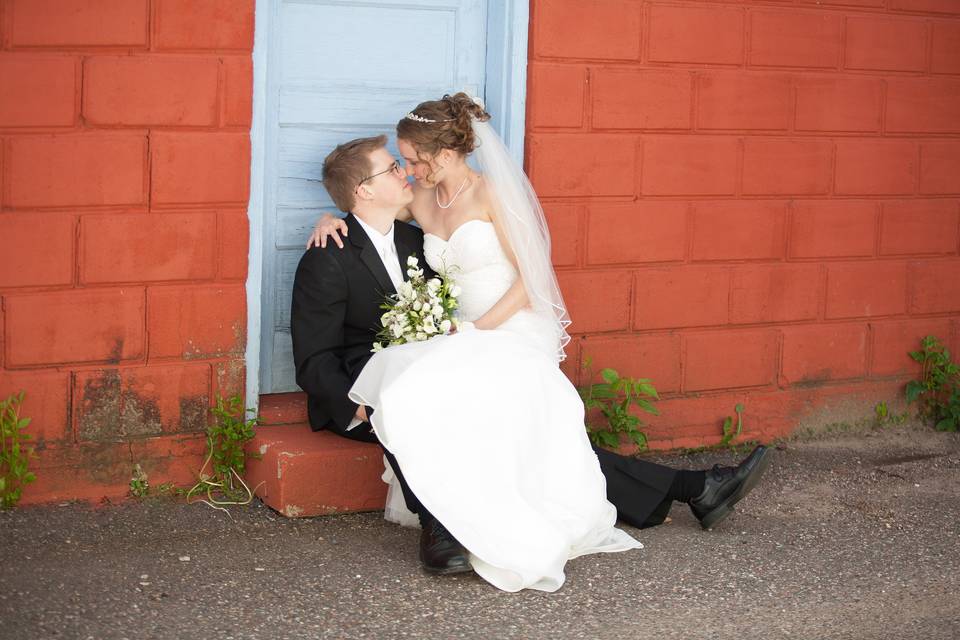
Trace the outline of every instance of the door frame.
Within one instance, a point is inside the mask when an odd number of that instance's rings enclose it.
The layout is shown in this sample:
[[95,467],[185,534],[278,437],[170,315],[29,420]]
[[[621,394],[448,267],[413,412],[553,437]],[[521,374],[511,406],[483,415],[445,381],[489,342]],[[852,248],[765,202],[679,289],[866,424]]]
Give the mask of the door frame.
[[[251,132],[250,197],[248,205],[249,242],[246,288],[247,323],[245,358],[245,385],[246,407],[259,409],[259,390],[262,313],[261,294],[263,285],[264,263],[263,233],[268,173],[265,158],[268,139],[267,115],[278,108],[271,97],[274,93],[267,72],[272,53],[270,46],[274,29],[279,22],[280,0],[256,0],[253,59],[253,106]],[[529,0],[488,0],[487,16],[486,97],[487,110],[497,115],[495,122],[510,152],[522,167],[525,129],[529,14]]]

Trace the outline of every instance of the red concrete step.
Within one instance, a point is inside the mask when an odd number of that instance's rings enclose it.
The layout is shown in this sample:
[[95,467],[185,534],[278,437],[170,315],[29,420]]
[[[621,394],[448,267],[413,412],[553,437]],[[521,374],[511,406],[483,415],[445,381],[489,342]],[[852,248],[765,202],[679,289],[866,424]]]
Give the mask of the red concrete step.
[[259,415],[263,425],[295,424],[308,423],[308,418],[305,393],[283,393],[277,394],[261,395]]
[[260,415],[263,422],[247,449],[261,453],[261,459],[249,459],[245,479],[267,505],[289,518],[383,509],[387,487],[380,479],[384,469],[382,451],[378,445],[353,441],[326,431],[312,432],[306,420],[305,394],[299,393],[262,396]]

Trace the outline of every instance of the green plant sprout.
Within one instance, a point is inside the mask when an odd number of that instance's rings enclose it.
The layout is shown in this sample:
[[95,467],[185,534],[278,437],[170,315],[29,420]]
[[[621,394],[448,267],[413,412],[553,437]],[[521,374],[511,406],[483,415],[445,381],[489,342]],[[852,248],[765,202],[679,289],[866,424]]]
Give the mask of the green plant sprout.
[[[647,436],[639,427],[643,425],[639,417],[630,412],[631,405],[653,415],[659,415],[659,412],[649,399],[658,400],[659,396],[650,379],[621,377],[615,369],[605,368],[599,373],[604,382],[582,386],[578,391],[587,411],[598,409],[605,420],[603,424],[587,424],[589,439],[597,446],[618,447],[620,443],[620,435],[625,434],[641,451],[647,449]],[[587,373],[587,380],[592,380],[591,358],[586,358],[583,366]]]
[[134,497],[139,498],[146,498],[149,493],[150,487],[147,473],[142,470],[140,463],[135,464],[129,485],[130,494]]
[[960,366],[952,362],[950,352],[936,336],[926,336],[921,342],[921,350],[909,352],[910,357],[922,366],[920,379],[911,381],[906,385],[905,393],[908,404],[918,401],[918,412],[921,418],[933,423],[937,430],[955,432],[960,430]]
[[905,412],[901,414],[895,414],[891,413],[886,401],[879,401],[874,408],[876,426],[881,427],[900,425],[906,422],[909,414]]
[[741,435],[743,422],[742,417],[742,413],[744,410],[744,405],[740,403],[735,404],[736,424],[736,429],[733,428],[733,416],[727,416],[724,420],[722,427],[722,436],[720,446],[734,448],[733,442],[737,437]]
[[244,450],[246,443],[254,437],[254,427],[260,424],[259,416],[246,417],[257,412],[253,409],[245,409],[242,397],[238,394],[226,400],[218,398],[216,407],[212,408],[213,420],[206,431],[207,452],[204,462],[198,473],[199,481],[186,492],[186,502],[202,502],[213,508],[229,513],[225,508],[226,505],[247,505],[253,500],[253,492],[243,480],[247,456],[258,457]]
[[35,474],[28,469],[30,459],[35,457],[34,448],[23,446],[33,438],[22,431],[31,423],[31,418],[20,418],[19,413],[25,394],[21,391],[0,401],[0,509],[10,509],[16,506],[22,495],[23,488],[36,480]]

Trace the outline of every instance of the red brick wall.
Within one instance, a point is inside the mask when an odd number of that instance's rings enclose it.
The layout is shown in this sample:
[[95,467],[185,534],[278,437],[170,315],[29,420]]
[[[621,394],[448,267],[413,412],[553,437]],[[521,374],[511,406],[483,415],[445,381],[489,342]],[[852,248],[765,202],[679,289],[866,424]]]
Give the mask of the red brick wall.
[[33,418],[32,432],[39,438],[38,482],[27,491],[25,501],[123,494],[134,463],[141,463],[154,484],[167,480],[188,482],[199,466],[206,411],[218,394],[229,395],[242,390],[246,267],[253,0],[0,0],[0,298],[2,302],[0,396],[22,389],[28,394],[23,413]]
[[[531,25],[528,168],[545,203],[555,240],[555,259],[575,323],[568,372],[577,381],[582,356],[630,375],[652,377],[664,394],[663,415],[649,429],[658,447],[716,441],[721,420],[739,400],[745,403],[747,436],[782,435],[801,423],[863,417],[875,401],[893,399],[912,368],[904,353],[926,332],[960,342],[960,7],[952,0],[772,0],[768,2],[646,2],[638,0],[534,0]],[[0,396],[23,388],[40,446],[39,481],[25,494],[28,501],[123,494],[134,462],[143,464],[153,483],[190,480],[201,459],[203,415],[216,396],[241,390],[244,335],[253,0],[0,0]]]
[[956,346],[960,339],[960,7],[956,0],[814,0],[677,2],[626,0],[533,0],[528,102],[528,168],[551,222],[559,276],[575,324],[568,375],[579,381],[576,363],[585,356],[633,376],[651,376],[666,398],[649,431],[658,446],[689,446],[718,440],[722,419],[737,402],[745,402],[747,437],[785,434],[803,422],[827,422],[868,416],[875,401],[894,399],[913,368],[906,354],[923,334],[935,333]]

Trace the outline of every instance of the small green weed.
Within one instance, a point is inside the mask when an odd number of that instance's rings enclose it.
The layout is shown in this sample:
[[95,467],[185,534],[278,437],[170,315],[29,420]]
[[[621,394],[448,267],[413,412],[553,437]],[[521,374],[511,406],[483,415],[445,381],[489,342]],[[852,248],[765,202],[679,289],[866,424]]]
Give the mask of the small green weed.
[[905,392],[908,404],[918,401],[920,417],[933,423],[938,431],[960,431],[960,366],[953,362],[949,351],[936,336],[927,336],[921,341],[921,350],[909,352],[910,357],[922,365],[921,379],[912,381],[906,385]]
[[733,422],[734,418],[728,415],[724,420],[722,427],[722,436],[720,446],[733,448],[733,440],[742,433],[742,414],[744,407],[742,403],[735,404],[736,424],[736,429],[733,428]]
[[[603,424],[587,424],[588,437],[595,445],[615,448],[620,445],[620,437],[622,433],[641,450],[647,449],[647,436],[639,427],[643,426],[641,419],[630,411],[631,405],[653,415],[659,415],[659,410],[649,401],[660,399],[650,379],[637,379],[620,376],[615,369],[605,368],[599,372],[604,382],[582,386],[578,390],[587,411],[598,409],[605,420]],[[587,373],[587,380],[593,380],[591,358],[586,358],[583,366]]]
[[28,470],[29,462],[35,455],[34,449],[23,445],[31,440],[31,436],[22,431],[31,423],[31,418],[20,418],[19,413],[25,394],[22,390],[0,402],[0,508],[7,509],[15,507],[21,498],[23,487],[35,481],[36,477],[34,473]]
[[[259,417],[247,415],[256,413],[255,409],[245,409],[242,397],[238,395],[225,400],[218,398],[216,407],[212,408],[213,420],[207,431],[207,456],[198,474],[200,479],[186,494],[187,503],[195,496],[197,502],[203,502],[212,507],[225,511],[224,505],[250,504],[254,494],[242,479],[248,454],[244,447],[254,435],[254,429],[260,422]],[[197,497],[204,494],[207,498]],[[211,472],[206,471],[209,465]]]
[[886,401],[880,401],[874,406],[875,416],[875,423],[877,427],[898,426],[904,424],[907,420],[909,416],[909,412],[905,412],[901,414],[897,414],[891,413]]
[[183,487],[178,487],[171,482],[166,482],[157,486],[155,494],[158,496],[184,496],[187,492],[189,490]]
[[145,473],[138,462],[134,467],[129,485],[130,494],[134,497],[139,498],[145,498],[149,495],[150,487],[147,473]]

